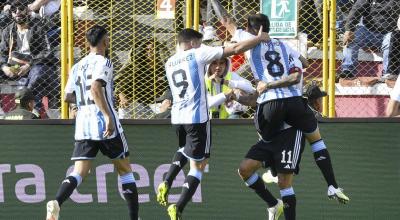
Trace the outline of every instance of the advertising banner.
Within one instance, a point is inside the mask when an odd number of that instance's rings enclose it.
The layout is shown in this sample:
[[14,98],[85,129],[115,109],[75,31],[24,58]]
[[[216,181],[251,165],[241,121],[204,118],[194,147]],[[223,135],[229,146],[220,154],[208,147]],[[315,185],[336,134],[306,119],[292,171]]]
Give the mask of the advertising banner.
[[[352,200],[345,206],[339,205],[334,201],[328,200],[326,183],[314,161],[310,147],[306,146],[302,157],[300,173],[293,184],[297,199],[298,218],[315,220],[328,219],[352,220],[357,219],[369,220],[383,215],[387,219],[400,219],[399,183],[400,161],[400,142],[397,135],[390,135],[400,130],[400,123],[323,123],[320,128],[330,154],[339,186],[343,187]],[[64,178],[71,170],[73,164],[70,160],[73,147],[73,125],[0,125],[0,220],[43,220],[45,216],[45,205],[48,200],[54,199],[57,190]],[[198,220],[223,220],[266,219],[266,204],[250,189],[243,182],[237,174],[238,166],[249,148],[258,140],[253,124],[243,125],[213,125],[213,133],[210,164],[207,168],[200,186],[184,212],[185,219]],[[156,189],[168,170],[172,157],[177,149],[177,142],[173,128],[169,125],[124,125],[125,134],[128,140],[132,166],[137,183],[140,203],[140,220],[168,220],[166,209],[156,202]],[[67,201],[61,207],[61,219],[72,220],[127,220],[128,216],[125,202],[121,193],[121,185],[111,161],[99,152],[89,175]],[[170,203],[176,202],[181,192],[181,187],[188,170],[188,165],[174,182],[169,198]],[[276,183],[266,186],[279,198],[279,191]],[[260,175],[266,170],[260,169]]]

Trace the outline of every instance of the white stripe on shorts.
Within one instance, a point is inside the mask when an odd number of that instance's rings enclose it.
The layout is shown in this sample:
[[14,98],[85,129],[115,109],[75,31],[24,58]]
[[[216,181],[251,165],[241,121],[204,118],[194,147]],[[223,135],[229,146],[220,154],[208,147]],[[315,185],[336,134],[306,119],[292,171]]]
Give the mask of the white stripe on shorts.
[[207,137],[205,151],[206,155],[208,153],[210,153],[211,143],[211,134],[210,125],[210,121],[207,121],[206,127]]
[[302,132],[299,130],[297,130],[296,135],[296,139],[294,148],[292,164],[292,169],[295,169],[296,167],[300,152],[301,145],[302,139]]

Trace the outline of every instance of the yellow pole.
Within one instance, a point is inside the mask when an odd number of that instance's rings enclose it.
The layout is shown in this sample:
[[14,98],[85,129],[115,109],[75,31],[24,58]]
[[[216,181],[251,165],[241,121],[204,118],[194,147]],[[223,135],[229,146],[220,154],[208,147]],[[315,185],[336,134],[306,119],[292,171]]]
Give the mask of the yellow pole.
[[111,0],[110,3],[110,19],[109,17],[110,24],[109,41],[109,58],[111,61],[113,57],[112,52],[113,45],[113,33],[114,35],[113,30],[113,0]]
[[200,14],[200,1],[198,0],[194,0],[194,24],[193,24],[194,26],[194,30],[198,31],[199,30]]
[[[157,72],[156,74],[157,68],[157,61],[156,52],[157,54],[156,47],[159,45],[156,45],[156,29],[154,26],[153,31],[153,48],[152,46],[153,54],[153,88],[153,101],[157,95]],[[154,5],[155,9],[156,9],[156,4],[155,7]]]
[[335,117],[335,89],[336,67],[336,0],[330,0],[330,48],[329,55],[330,53],[329,66],[329,116],[330,118]]
[[185,27],[187,28],[191,28],[192,26],[192,0],[186,0],[186,22]]
[[[328,77],[329,65],[328,56],[329,56],[328,52],[329,48],[328,46],[329,28],[329,23],[328,19],[329,19],[328,15],[329,9],[329,0],[323,0],[323,55],[322,62],[323,90],[327,92],[328,90]],[[323,100],[323,115],[327,116],[328,114],[328,97],[324,97]]]
[[67,0],[61,0],[61,118],[64,119],[68,119],[68,104],[62,100],[64,100],[64,89],[67,81],[68,69],[68,51],[67,46],[68,42],[67,29]]
[[73,0],[67,0],[68,20],[68,62],[68,71],[71,69],[74,63],[74,28],[73,9]]

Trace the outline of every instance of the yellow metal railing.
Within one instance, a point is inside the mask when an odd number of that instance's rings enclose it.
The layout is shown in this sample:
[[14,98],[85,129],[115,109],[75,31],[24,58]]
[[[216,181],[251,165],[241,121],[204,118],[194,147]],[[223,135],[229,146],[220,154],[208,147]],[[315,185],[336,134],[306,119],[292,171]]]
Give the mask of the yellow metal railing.
[[335,117],[335,88],[336,66],[336,0],[330,0],[330,6],[329,4],[330,14],[330,20],[329,18],[330,26],[330,34],[329,39],[330,37],[329,58],[329,88],[328,92],[329,102],[329,108],[328,115],[330,118]]
[[186,0],[186,20],[185,27],[187,28],[191,28],[193,24],[192,19],[192,13],[193,15],[192,9],[193,5],[192,7],[192,1],[190,0]]
[[[124,91],[128,99],[134,102],[133,106],[137,108],[135,102],[141,102],[138,104],[151,104],[155,98],[159,96],[166,87],[165,82],[159,82],[163,75],[162,62],[166,59],[166,55],[174,52],[170,50],[161,49],[167,44],[172,46],[175,40],[175,34],[184,27],[199,30],[199,24],[205,19],[200,16],[200,0],[176,1],[176,17],[172,24],[173,31],[165,29],[163,34],[161,30],[165,25],[163,20],[152,20],[144,21],[143,19],[153,19],[145,9],[146,5],[138,4],[134,1],[127,5],[119,5],[113,2],[92,1],[86,0],[82,4],[88,8],[87,15],[77,19],[74,24],[73,7],[74,0],[62,0],[61,15],[62,32],[61,43],[61,95],[64,99],[64,89],[68,76],[68,71],[74,63],[74,47],[80,51],[79,57],[87,53],[87,47],[83,45],[84,39],[84,32],[94,24],[106,25],[110,33],[110,57],[113,59],[115,74],[121,80],[115,84],[120,87],[118,91]],[[336,5],[336,0],[323,0],[322,36],[323,42],[322,46],[323,52],[321,72],[323,89],[328,92],[329,96],[323,99],[323,114],[333,118],[335,114],[335,98],[336,42],[335,24],[336,18],[336,8],[331,6]],[[223,0],[223,4],[232,13],[234,9],[238,15],[237,21],[245,20],[245,15],[259,10],[259,3],[238,2],[241,6],[231,10],[232,2]],[[216,30],[219,38],[224,39],[228,37],[226,30],[213,18],[212,24]],[[149,62],[153,67],[149,78],[140,71],[150,68],[146,64],[147,58],[142,56],[149,52],[148,48],[154,52],[149,54],[152,58]],[[63,119],[68,118],[68,104],[62,101],[61,108],[61,115]],[[136,110],[131,118],[149,118]],[[306,76],[306,80],[314,80],[317,75]],[[306,27],[312,27],[312,22],[306,20]],[[127,54],[127,59],[121,58],[123,53]],[[313,72],[318,70],[314,62]],[[91,11],[98,16],[90,16]],[[127,11],[131,11],[130,16],[126,15]],[[315,35],[308,39],[316,39]],[[126,35],[132,33],[132,38]],[[311,13],[310,9],[305,13]],[[144,76],[148,78],[139,79]],[[121,104],[119,99],[117,105]],[[318,19],[310,16],[314,20]]]
[[61,118],[63,119],[67,119],[68,117],[68,104],[62,100],[64,100],[64,91],[68,76],[68,25],[67,12],[67,8],[68,0],[62,0],[61,3]]
[[[328,59],[329,54],[329,47],[328,43],[329,31],[329,19],[328,21],[329,15],[329,1],[331,0],[323,0],[323,55],[322,62],[323,68],[322,66],[323,85],[323,89],[324,91],[328,91],[328,84],[329,66],[329,62],[328,64],[329,58]],[[328,115],[328,97],[324,97],[323,100],[323,115]]]

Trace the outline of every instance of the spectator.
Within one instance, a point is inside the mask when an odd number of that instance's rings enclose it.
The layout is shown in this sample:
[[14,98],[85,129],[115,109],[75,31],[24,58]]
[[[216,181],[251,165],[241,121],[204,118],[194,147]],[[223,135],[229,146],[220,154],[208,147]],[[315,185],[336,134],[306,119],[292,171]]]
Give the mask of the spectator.
[[7,26],[12,22],[12,19],[10,14],[9,11],[2,10],[6,7],[7,3],[7,0],[0,0],[0,32]]
[[35,102],[35,98],[30,90],[25,88],[16,92],[15,97],[16,108],[12,111],[9,112],[4,115],[4,119],[9,120],[17,120],[34,119],[38,119],[39,117],[33,113],[32,112],[34,108]]
[[[336,3],[337,18],[336,19],[336,27],[337,31],[340,35],[344,33],[344,24],[348,14],[353,5],[356,0],[337,0]],[[317,14],[319,19],[322,21],[323,13],[323,0],[314,0],[314,4],[316,8]]]
[[51,46],[51,48],[55,48],[60,45],[61,25],[60,12],[61,0],[36,0],[28,5],[29,10],[35,14],[37,13],[42,19],[42,23],[46,26],[47,35],[49,43]]
[[[342,78],[350,78],[355,76],[358,63],[358,54],[360,48],[379,48],[380,46],[383,53],[383,76],[387,74],[389,47],[391,32],[395,30],[396,22],[400,8],[400,1],[396,0],[357,0],[350,11],[349,15],[347,18],[345,29],[346,31],[344,35],[343,42],[345,46],[343,53],[344,56],[342,66],[342,71],[338,76]],[[359,25],[361,18],[363,25]]]
[[160,42],[149,39],[139,39],[138,42],[130,52],[130,56],[127,62],[120,69],[116,71],[116,93],[118,97],[119,108],[118,109],[120,119],[133,118],[148,118],[152,116],[152,111],[147,105],[153,101],[155,97],[160,96],[164,90],[169,86],[165,78],[164,67],[164,63],[167,57],[166,56],[170,51]]
[[231,118],[239,118],[248,108],[233,100],[231,100],[229,96],[233,96],[233,89],[238,89],[243,90],[244,93],[254,93],[255,89],[253,88],[251,83],[234,72],[229,71],[230,66],[230,62],[228,58],[224,58],[212,62],[208,67],[208,70],[205,79],[208,94],[210,99],[216,99],[217,96],[220,101],[214,102],[210,101],[209,105],[210,111],[212,118],[218,118],[222,119]]
[[58,12],[60,8],[61,0],[35,0],[35,1],[28,5],[29,10],[34,12],[38,12],[39,10],[43,10],[43,16],[49,17]]
[[308,100],[308,104],[311,109],[315,113],[316,117],[323,117],[321,113],[322,113],[322,98],[328,95],[327,94],[325,91],[321,91],[319,87],[315,84],[313,83],[307,87],[304,95]]
[[167,89],[160,97],[155,99],[156,102],[161,102],[160,108],[160,112],[158,114],[154,115],[154,118],[158,119],[162,119],[171,118],[172,97],[172,94],[170,89]]
[[[55,60],[50,52],[45,29],[44,31],[37,19],[31,19],[28,15],[27,1],[21,0],[16,0],[12,2],[10,10],[13,18],[13,22],[3,30],[1,37],[0,52],[0,61],[1,69],[6,77],[13,79],[18,80],[21,85],[27,86],[36,98],[37,108],[40,108],[40,101],[44,96],[48,96],[51,103],[49,103],[50,108],[58,108],[58,103],[57,98],[59,82],[58,77],[51,68],[51,63]],[[51,94],[56,92],[57,90],[57,94]]]

